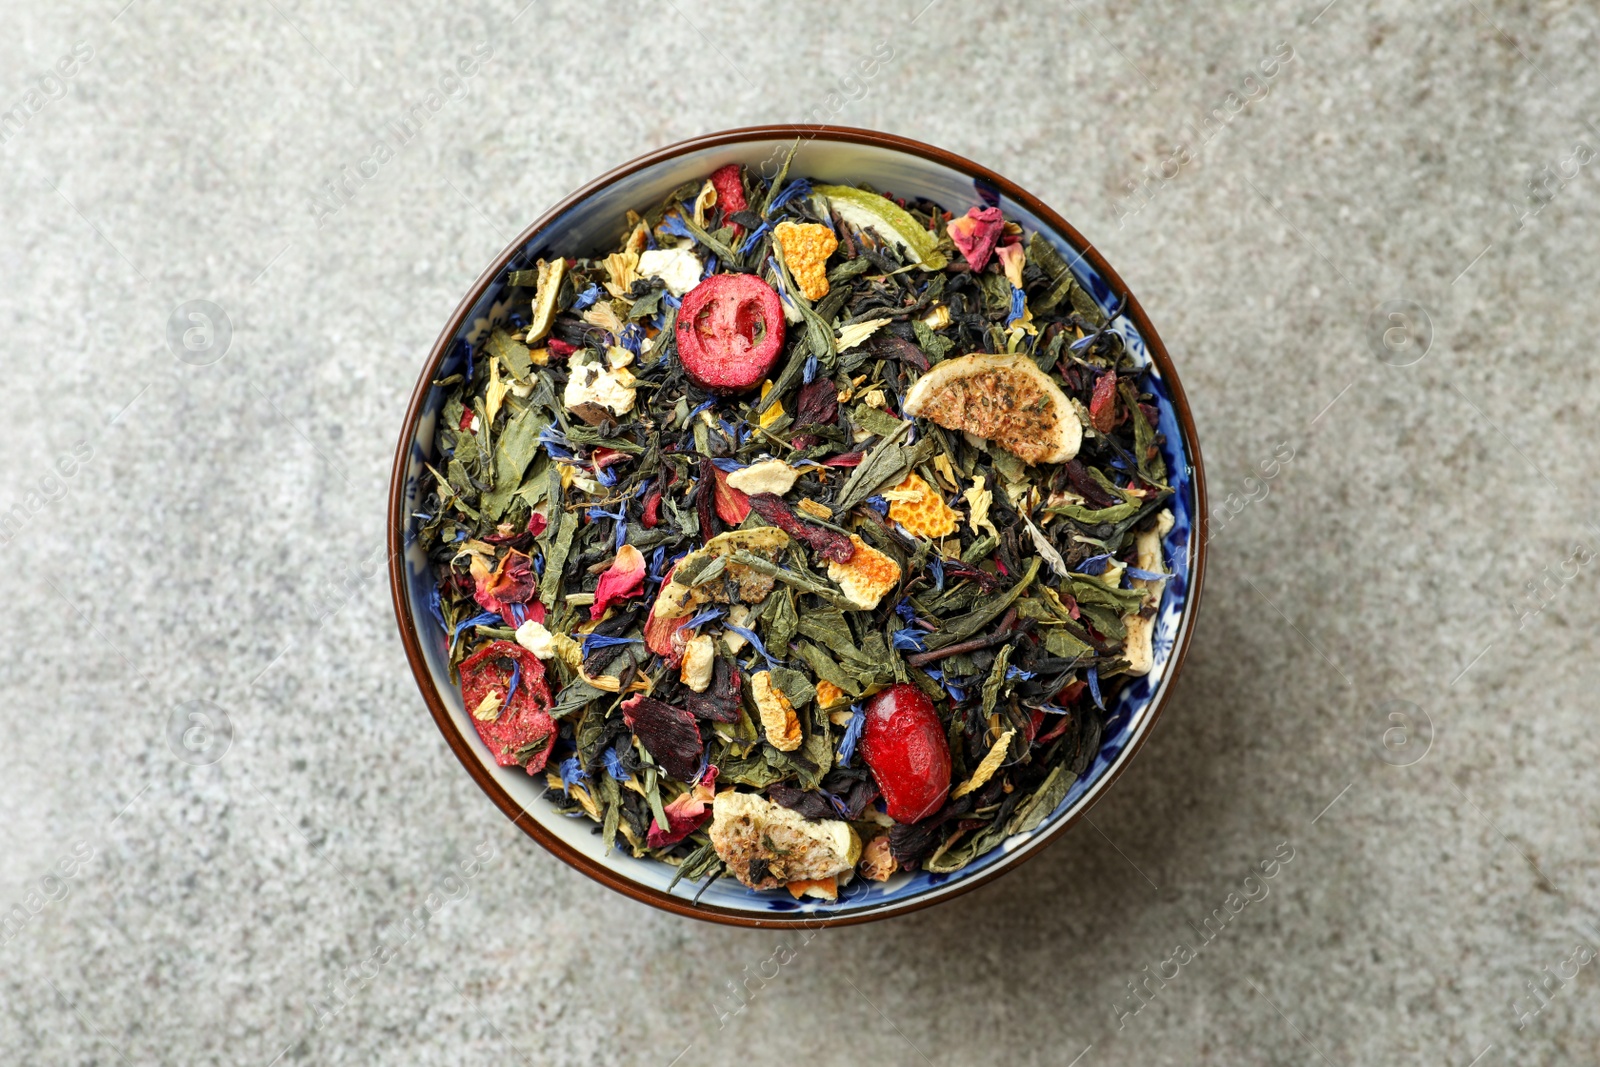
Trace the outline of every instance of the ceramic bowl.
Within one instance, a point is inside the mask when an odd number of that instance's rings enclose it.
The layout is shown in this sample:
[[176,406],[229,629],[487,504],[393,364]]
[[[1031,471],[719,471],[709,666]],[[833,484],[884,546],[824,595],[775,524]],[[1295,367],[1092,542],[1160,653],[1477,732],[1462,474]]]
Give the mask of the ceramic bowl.
[[[1192,632],[1203,573],[1206,503],[1201,461],[1191,415],[1174,367],[1141,306],[1097,251],[1053,210],[986,167],[917,141],[871,131],[813,126],[769,126],[721,132],[673,145],[635,160],[590,183],[547,212],[488,265],[444,327],[420,372],[405,418],[394,462],[388,512],[390,575],[395,612],[410,665],[431,715],[465,769],[508,817],[552,853],[604,885],[671,912],[735,925],[848,924],[901,914],[956,896],[1016,867],[1070,827],[1110,787],[1151,732],[1172,690]],[[1166,586],[1155,629],[1153,670],[1122,689],[1112,705],[1098,756],[1048,819],[1031,832],[1017,834],[955,874],[898,873],[883,883],[856,878],[834,902],[794,901],[786,891],[754,892],[725,877],[711,884],[694,903],[697,887],[682,881],[669,892],[673,867],[616,851],[608,854],[588,818],[563,816],[542,798],[545,778],[496,765],[471,724],[458,689],[448,679],[445,636],[430,609],[432,580],[411,519],[424,488],[425,463],[435,459],[434,432],[444,395],[430,383],[451,373],[464,361],[467,348],[507,315],[503,295],[509,270],[530,267],[537,258],[610,250],[622,233],[627,209],[646,210],[676,187],[734,161],[774,177],[782,155],[799,139],[789,176],[833,183],[865,183],[903,197],[927,197],[958,215],[971,206],[997,202],[1007,217],[1053,241],[1090,295],[1106,310],[1127,295],[1126,313],[1114,324],[1140,362],[1153,366],[1147,385],[1157,398],[1176,521],[1163,546],[1173,576]]]

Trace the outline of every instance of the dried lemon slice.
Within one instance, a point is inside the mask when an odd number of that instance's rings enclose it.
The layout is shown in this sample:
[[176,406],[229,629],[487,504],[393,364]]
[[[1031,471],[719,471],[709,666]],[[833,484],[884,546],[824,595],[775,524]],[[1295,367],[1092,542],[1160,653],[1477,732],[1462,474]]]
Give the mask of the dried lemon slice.
[[903,403],[906,413],[928,419],[948,429],[960,430],[991,441],[1029,463],[1063,463],[1077,456],[1083,428],[1066,395],[1031,359],[1013,354],[973,354],[940,362],[914,385]]

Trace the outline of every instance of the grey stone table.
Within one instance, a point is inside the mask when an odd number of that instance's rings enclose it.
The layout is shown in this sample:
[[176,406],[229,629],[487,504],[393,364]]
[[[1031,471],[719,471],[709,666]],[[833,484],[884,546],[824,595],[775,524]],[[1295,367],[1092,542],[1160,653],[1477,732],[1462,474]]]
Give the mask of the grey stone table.
[[[1593,1064],[1600,1056],[1596,695],[1597,286],[1598,20],[1593,6],[1477,0],[1192,5],[1176,2],[782,4],[705,0],[620,4],[75,0],[10,5],[0,49],[0,249],[6,385],[0,392],[4,744],[0,748],[0,1060],[14,1064],[729,1063]],[[802,937],[721,929],[664,915],[597,888],[511,828],[460,770],[424,710],[394,634],[381,560],[387,465],[419,361],[466,285],[519,228],[579,183],[646,150],[719,127],[820,118],[914,135],[997,167],[1059,208],[1118,266],[1168,340],[1194,403],[1218,512],[1204,611],[1185,674],[1156,736],[1089,820],[1017,872],[958,900],[898,921]],[[168,344],[173,309],[199,299],[223,308],[231,334]],[[419,927],[402,925],[467,860],[470,890]],[[325,1008],[334,981],[356,992],[342,1012]],[[1274,878],[1243,881],[1277,856]]]

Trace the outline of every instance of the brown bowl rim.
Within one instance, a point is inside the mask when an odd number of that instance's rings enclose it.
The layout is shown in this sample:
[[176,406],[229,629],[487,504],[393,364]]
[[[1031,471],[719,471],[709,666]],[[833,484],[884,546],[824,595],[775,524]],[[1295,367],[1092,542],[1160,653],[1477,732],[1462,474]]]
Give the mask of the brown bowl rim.
[[[387,513],[388,572],[397,624],[414,679],[442,735],[475,782],[513,823],[554,855],[600,883],[631,898],[681,916],[749,928],[845,926],[902,915],[961,896],[1022,865],[1078,822],[1107,793],[1149,738],[1176,685],[1196,623],[1205,568],[1208,533],[1207,495],[1198,437],[1184,389],[1162,341],[1137,298],[1089,241],[1050,207],[994,170],[954,153],[907,137],[866,129],[820,125],[780,124],[738,128],[702,135],[649,152],[583,185],[530,224],[477,279],[436,341],[411,396],[393,463]],[[534,819],[489,773],[455,724],[432,682],[405,590],[403,505],[411,442],[431,384],[469,312],[509,262],[546,226],[583,200],[628,175],[689,152],[750,141],[819,139],[887,148],[923,158],[987,182],[1073,243],[1114,291],[1128,294],[1125,314],[1134,321],[1169,390],[1192,470],[1196,515],[1190,531],[1194,539],[1185,615],[1166,679],[1149,707],[1150,723],[1110,768],[1103,783],[1087,805],[1043,830],[1039,843],[1012,860],[958,883],[951,891],[927,899],[915,898],[858,913],[833,916],[802,912],[755,915],[688,901],[631,880],[573,850]]]

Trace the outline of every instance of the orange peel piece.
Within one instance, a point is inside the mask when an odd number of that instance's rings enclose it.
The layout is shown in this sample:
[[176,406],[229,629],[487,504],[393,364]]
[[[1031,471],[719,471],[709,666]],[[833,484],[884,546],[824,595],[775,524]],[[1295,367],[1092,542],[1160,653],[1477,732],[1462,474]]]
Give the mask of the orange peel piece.
[[961,516],[947,505],[940,494],[915,472],[911,472],[897,485],[882,495],[889,501],[888,519],[899,523],[914,536],[933,539],[941,538],[954,534]]
[[815,301],[827,295],[830,289],[826,274],[826,261],[838,247],[838,239],[828,227],[817,223],[796,223],[785,221],[774,227],[773,234],[782,249],[784,262],[806,300]]

